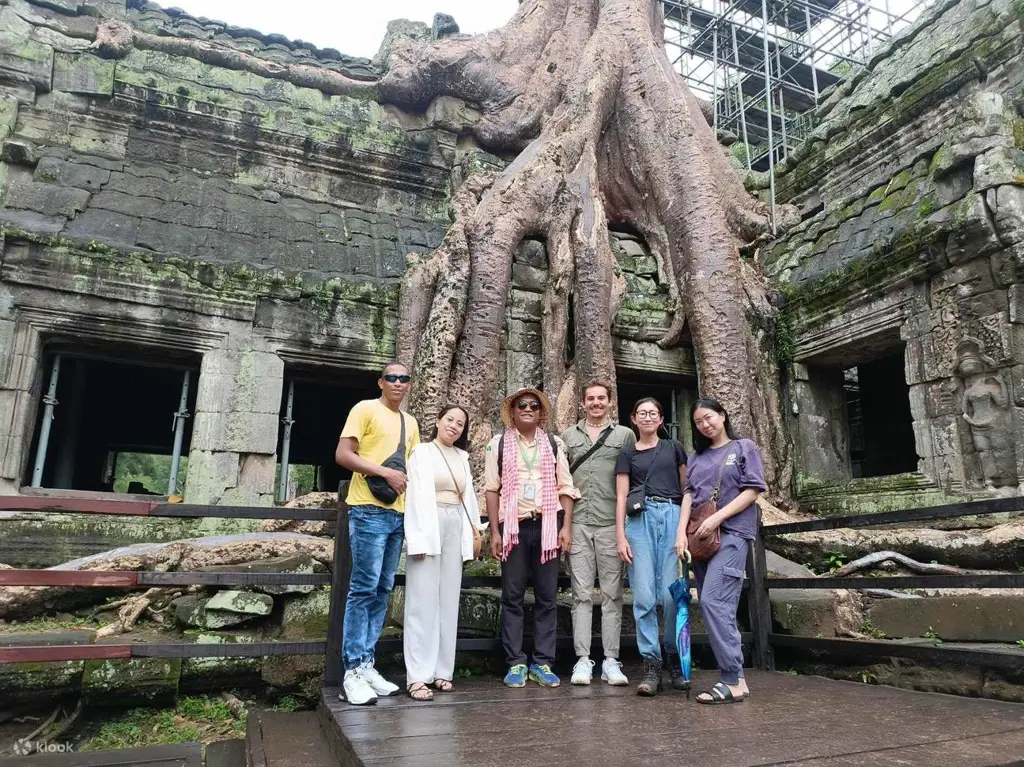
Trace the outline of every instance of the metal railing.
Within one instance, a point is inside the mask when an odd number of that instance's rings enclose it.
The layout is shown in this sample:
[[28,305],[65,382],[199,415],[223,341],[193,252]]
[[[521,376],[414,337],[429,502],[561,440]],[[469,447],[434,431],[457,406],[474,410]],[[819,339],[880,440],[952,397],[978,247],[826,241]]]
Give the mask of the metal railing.
[[[921,645],[867,640],[795,636],[768,632],[765,636],[770,654],[775,647],[805,650],[815,654],[877,658],[898,657],[921,661],[982,666],[992,668],[1021,669],[1024,661],[1019,653],[952,647],[945,644]],[[813,590],[833,589],[871,590],[875,589],[1024,588],[1024,573],[853,577],[766,577],[753,585],[766,601],[770,588]],[[928,520],[1024,511],[1024,498],[1012,497],[963,502],[945,505],[764,526],[758,547],[764,549],[764,539],[788,534],[892,525],[903,525]],[[771,609],[761,614],[758,633],[771,626]],[[1024,559],[1024,539],[1018,543]]]
[[[81,660],[146,658],[256,657],[287,655],[319,655],[325,652],[326,642],[322,641],[268,641],[248,643],[129,643],[105,642],[98,644],[23,644],[0,648],[0,663],[51,662]],[[123,590],[190,585],[216,586],[327,585],[332,580],[329,573],[171,572],[76,570],[44,569],[0,569],[0,587],[21,586],[51,586],[75,588],[114,588]],[[67,497],[0,496],[0,511],[53,512],[98,515],[187,518],[278,519],[313,521],[330,521],[334,516],[334,510],[180,504],[171,504],[163,501],[115,500]]]

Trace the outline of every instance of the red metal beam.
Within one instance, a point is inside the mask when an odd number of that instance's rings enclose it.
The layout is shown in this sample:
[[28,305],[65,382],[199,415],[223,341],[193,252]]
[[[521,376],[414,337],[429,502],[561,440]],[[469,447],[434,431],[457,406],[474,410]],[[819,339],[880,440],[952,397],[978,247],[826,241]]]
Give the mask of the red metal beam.
[[16,647],[0,647],[0,663],[28,663],[72,661],[79,660],[127,659],[132,658],[132,644],[83,644],[81,645],[60,645]]
[[12,569],[10,570],[0,570],[0,586],[50,586],[131,588],[139,586],[139,572],[95,571],[77,571]]
[[0,511],[46,511],[80,513],[128,515],[133,516],[149,516],[152,510],[160,504],[156,502],[137,500],[115,500],[74,497],[24,496],[0,496]]

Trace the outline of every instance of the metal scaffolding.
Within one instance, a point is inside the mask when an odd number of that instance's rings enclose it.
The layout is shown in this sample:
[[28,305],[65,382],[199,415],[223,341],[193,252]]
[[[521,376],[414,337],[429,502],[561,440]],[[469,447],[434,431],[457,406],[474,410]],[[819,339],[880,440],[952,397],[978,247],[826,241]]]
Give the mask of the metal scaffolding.
[[813,127],[811,114],[828,90],[869,61],[873,53],[918,17],[930,0],[662,0],[665,13],[665,39],[671,61],[695,94],[713,103],[716,135],[732,142],[734,156],[749,169],[769,172],[774,183],[774,167],[796,147]]

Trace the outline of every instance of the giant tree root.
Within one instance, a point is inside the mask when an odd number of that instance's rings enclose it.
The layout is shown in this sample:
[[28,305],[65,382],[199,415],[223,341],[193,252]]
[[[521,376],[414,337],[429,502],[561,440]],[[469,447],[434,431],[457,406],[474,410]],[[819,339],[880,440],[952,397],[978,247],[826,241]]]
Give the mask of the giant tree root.
[[[132,545],[74,560],[48,569],[66,571],[148,571],[153,572],[194,571],[198,568],[216,565],[240,564],[256,560],[306,553],[327,566],[333,560],[333,541],[325,538],[293,533],[243,533],[233,535],[213,536],[162,543]],[[112,590],[75,587],[15,587],[0,588],[0,618],[23,618],[57,609],[90,603],[110,594]],[[124,617],[130,616],[141,605],[139,612],[150,605],[134,601],[121,608],[130,608]]]
[[855,559],[882,551],[893,551],[915,560],[926,562],[934,561],[963,568],[990,570],[996,569],[1015,572],[1024,564],[1024,521],[1018,520],[983,529],[955,530],[938,530],[927,528],[893,528],[878,530],[855,529],[802,533],[770,537],[766,543],[767,547],[786,558],[799,562],[819,562],[824,560],[829,552],[838,552],[850,559]]
[[839,568],[831,573],[831,577],[843,577],[859,571],[876,568],[888,563],[895,563],[914,572],[925,574],[958,575],[977,573],[980,571],[941,564],[936,562],[924,563],[917,561],[897,552],[889,551],[881,551],[862,557]]

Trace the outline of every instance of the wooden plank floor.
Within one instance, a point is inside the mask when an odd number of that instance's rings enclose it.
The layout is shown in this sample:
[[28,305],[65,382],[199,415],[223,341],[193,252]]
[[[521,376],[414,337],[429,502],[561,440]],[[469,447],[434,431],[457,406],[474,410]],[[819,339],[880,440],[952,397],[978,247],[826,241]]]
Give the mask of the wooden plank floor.
[[[403,695],[381,700],[373,707],[354,707],[337,700],[338,689],[325,689],[321,713],[341,764],[464,767],[549,767],[553,765],[799,765],[803,767],[841,767],[895,765],[966,767],[1024,764],[1024,705],[917,692],[812,677],[748,671],[752,696],[740,705],[703,706],[677,692],[666,692],[651,700],[635,696],[635,687],[612,688],[603,683],[580,687],[505,689],[497,679],[461,680],[454,694],[437,694],[433,703],[418,703]],[[696,672],[695,690],[704,689],[718,678],[711,672]]]

